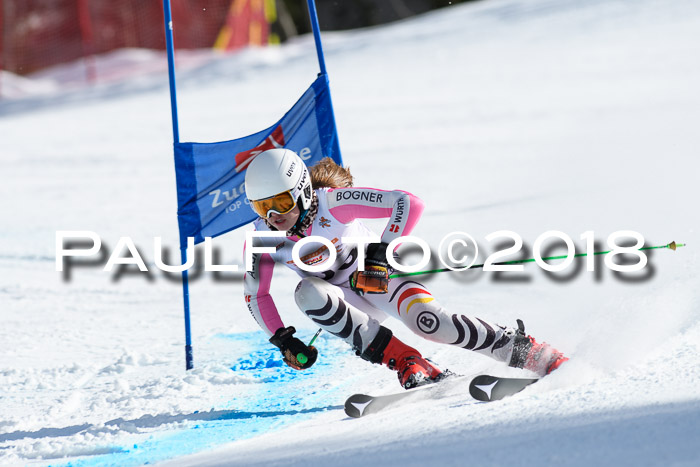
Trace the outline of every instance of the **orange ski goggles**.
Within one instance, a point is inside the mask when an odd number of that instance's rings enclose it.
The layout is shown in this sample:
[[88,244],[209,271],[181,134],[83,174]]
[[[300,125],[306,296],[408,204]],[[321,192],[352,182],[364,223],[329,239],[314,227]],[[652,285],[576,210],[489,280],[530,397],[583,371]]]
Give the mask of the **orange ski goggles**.
[[259,200],[251,201],[250,204],[256,213],[263,218],[269,218],[271,213],[276,213],[280,215],[286,214],[295,208],[296,203],[290,191],[285,191],[274,196]]

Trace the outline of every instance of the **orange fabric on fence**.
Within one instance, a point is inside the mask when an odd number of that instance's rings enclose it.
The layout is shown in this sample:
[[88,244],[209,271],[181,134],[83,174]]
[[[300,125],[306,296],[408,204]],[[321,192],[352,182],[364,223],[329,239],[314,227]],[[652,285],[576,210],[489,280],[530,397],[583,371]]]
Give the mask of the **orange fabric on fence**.
[[263,0],[232,0],[225,23],[221,29],[214,44],[215,49],[223,51],[231,51],[247,46],[262,46],[268,44],[270,33],[270,22],[276,20],[275,1]]

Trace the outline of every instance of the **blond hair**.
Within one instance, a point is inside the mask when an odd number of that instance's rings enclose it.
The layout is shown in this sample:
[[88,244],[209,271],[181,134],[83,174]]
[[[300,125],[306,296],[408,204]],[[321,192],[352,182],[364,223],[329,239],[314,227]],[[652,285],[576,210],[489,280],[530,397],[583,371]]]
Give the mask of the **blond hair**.
[[349,169],[338,165],[330,157],[325,157],[317,164],[309,168],[313,188],[316,189],[326,187],[330,188],[353,187],[353,177]]

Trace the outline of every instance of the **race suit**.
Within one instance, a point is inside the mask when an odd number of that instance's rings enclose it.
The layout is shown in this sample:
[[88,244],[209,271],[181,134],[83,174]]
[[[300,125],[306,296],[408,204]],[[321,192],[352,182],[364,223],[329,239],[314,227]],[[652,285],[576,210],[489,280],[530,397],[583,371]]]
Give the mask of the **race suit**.
[[[351,187],[351,188],[317,188],[318,208],[317,215],[304,235],[325,237],[334,245],[337,258],[324,272],[307,272],[298,267],[292,259],[292,249],[301,237],[255,238],[255,247],[274,247],[274,253],[252,253],[252,266],[244,277],[244,294],[248,309],[261,328],[271,337],[279,328],[285,327],[269,292],[275,263],[282,263],[296,272],[303,278],[296,287],[295,300],[299,308],[319,327],[345,340],[355,351],[362,353],[378,333],[380,324],[388,315],[398,318],[414,333],[431,341],[458,346],[484,354],[501,361],[506,361],[510,350],[508,344],[513,331],[464,314],[452,314],[442,307],[425,286],[409,278],[390,279],[388,293],[359,295],[349,288],[349,278],[358,267],[358,245],[343,243],[342,237],[373,237],[387,244],[396,238],[409,235],[415,226],[424,208],[423,201],[408,192]],[[331,254],[325,245],[315,242],[304,245],[299,252],[299,258],[304,264],[313,266],[329,262]],[[389,218],[381,237],[376,236],[359,219]],[[270,231],[262,218],[255,222],[256,231]]]

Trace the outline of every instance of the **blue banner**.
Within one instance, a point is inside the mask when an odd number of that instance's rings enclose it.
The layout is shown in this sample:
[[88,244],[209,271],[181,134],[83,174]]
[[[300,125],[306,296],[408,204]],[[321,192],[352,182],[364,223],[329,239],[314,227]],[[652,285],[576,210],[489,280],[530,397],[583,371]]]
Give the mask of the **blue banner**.
[[178,216],[181,248],[186,246],[188,237],[195,237],[195,243],[201,243],[205,237],[215,237],[253,221],[257,216],[250,207],[245,192],[245,171],[249,163],[260,153],[268,149],[283,147],[294,150],[310,167],[325,157],[330,157],[340,165],[342,161],[334,121],[327,75],[322,73],[289,111],[274,125],[258,133],[234,140],[214,143],[174,143],[178,204]]

